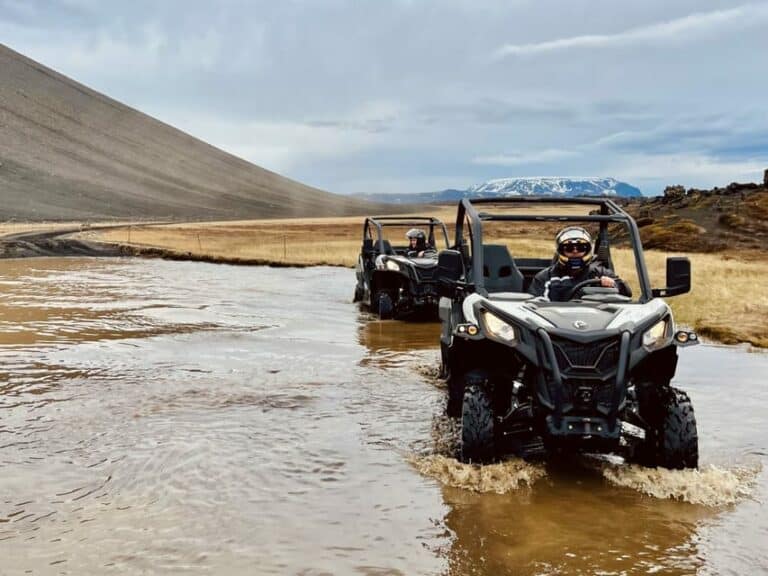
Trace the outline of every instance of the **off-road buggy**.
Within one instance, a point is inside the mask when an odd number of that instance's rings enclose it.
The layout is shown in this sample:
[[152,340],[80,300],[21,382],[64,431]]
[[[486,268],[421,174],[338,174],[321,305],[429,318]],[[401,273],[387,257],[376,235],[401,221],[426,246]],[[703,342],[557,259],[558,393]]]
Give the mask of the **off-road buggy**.
[[[652,290],[636,223],[612,200],[583,198],[567,199],[520,197],[504,199],[462,200],[458,207],[454,247],[439,254],[439,263],[442,375],[447,378],[449,391],[448,413],[461,419],[460,457],[465,461],[489,461],[508,451],[524,457],[547,457],[570,452],[614,453],[644,465],[694,469],[698,463],[697,429],[692,406],[686,393],[671,386],[677,363],[677,347],[697,343],[696,333],[676,329],[669,306],[658,297],[687,293],[690,289],[690,264],[687,258],[669,257],[666,262],[666,288]],[[596,246],[594,258],[614,271],[610,248],[611,238],[622,237],[627,244],[622,261],[634,259],[633,269],[617,271],[636,288],[635,298],[620,295],[617,289],[600,287],[594,280],[573,286],[571,297],[555,303],[526,293],[534,275],[554,262],[550,258],[513,258],[505,241],[486,242],[486,238],[511,238],[511,229],[523,222],[526,227],[580,224],[591,229]]]
[[[447,248],[449,244],[446,226],[439,220],[432,217],[370,217],[365,219],[363,230],[363,241],[356,268],[357,281],[354,294],[354,301],[366,304],[383,319],[407,317],[419,313],[423,316],[436,317],[438,300],[436,276],[438,248]],[[426,250],[421,251],[421,255],[409,255],[409,247],[404,244],[408,227],[416,227],[424,231],[426,238]]]

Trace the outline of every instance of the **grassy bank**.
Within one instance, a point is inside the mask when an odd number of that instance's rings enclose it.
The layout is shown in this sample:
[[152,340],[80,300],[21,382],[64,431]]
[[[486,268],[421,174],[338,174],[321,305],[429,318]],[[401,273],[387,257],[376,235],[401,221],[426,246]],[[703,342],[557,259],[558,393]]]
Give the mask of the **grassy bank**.
[[[354,266],[359,252],[362,232],[362,217],[345,218],[273,220],[152,226],[134,226],[122,229],[84,232],[84,236],[90,239],[126,244],[136,247],[158,247],[175,252],[181,257],[192,257],[219,262],[236,261],[285,265],[326,265]],[[736,257],[732,254],[685,254],[691,259],[693,272],[693,288],[690,294],[668,299],[677,321],[696,329],[704,336],[726,343],[748,342],[756,346],[768,348],[768,295],[756,288],[766,285],[768,278],[768,262],[749,253]],[[516,256],[549,254],[552,249],[551,237],[548,233],[537,240],[527,233],[523,236],[508,238],[494,238],[495,242],[506,241]],[[665,282],[665,261],[667,253],[650,249],[645,255],[653,285],[660,288]],[[628,271],[633,264],[629,251],[618,249],[613,253],[617,272]],[[454,208],[446,209],[439,216],[452,223]],[[624,272],[624,276],[631,280],[630,272]]]

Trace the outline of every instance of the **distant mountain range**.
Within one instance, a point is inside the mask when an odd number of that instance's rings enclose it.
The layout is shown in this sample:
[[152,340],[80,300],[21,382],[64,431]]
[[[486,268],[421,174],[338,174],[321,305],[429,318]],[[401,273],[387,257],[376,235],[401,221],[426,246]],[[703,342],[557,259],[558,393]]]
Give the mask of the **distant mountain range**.
[[535,195],[561,197],[592,196],[639,197],[643,195],[638,188],[612,178],[577,178],[555,177],[531,177],[527,178],[505,178],[491,180],[464,190],[448,189],[436,192],[405,194],[382,193],[378,194],[361,194],[361,198],[372,201],[399,203],[442,203],[453,202],[465,197],[473,198],[488,197],[531,196]]

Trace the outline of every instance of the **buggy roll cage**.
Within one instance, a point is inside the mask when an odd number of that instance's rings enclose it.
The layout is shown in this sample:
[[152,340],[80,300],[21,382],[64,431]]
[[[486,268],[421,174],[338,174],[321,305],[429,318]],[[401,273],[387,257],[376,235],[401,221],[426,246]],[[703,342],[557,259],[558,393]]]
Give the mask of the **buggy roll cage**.
[[386,253],[382,227],[395,226],[401,227],[412,226],[429,226],[427,241],[431,245],[436,247],[435,238],[435,228],[442,229],[444,240],[447,247],[450,243],[446,225],[439,219],[432,217],[419,217],[375,216],[366,218],[363,230],[363,239],[373,239],[371,232],[371,227],[375,227],[377,234],[376,242],[379,253]]
[[[609,223],[621,223],[627,227],[634,254],[638,277],[642,294],[638,301],[642,303],[650,301],[653,297],[638,228],[633,218],[612,200],[601,198],[508,197],[505,198],[485,198],[475,199],[463,198],[459,204],[456,221],[454,249],[465,255],[463,237],[465,215],[469,217],[470,223],[469,235],[472,248],[472,276],[476,290],[482,294],[487,295],[483,278],[483,251],[477,248],[483,247],[482,234],[482,221],[577,222],[600,222],[600,230],[596,244],[607,241],[607,227]],[[575,215],[555,215],[495,214],[477,211],[475,206],[488,204],[502,205],[517,204],[538,204],[579,205],[594,206],[599,209],[599,214]]]

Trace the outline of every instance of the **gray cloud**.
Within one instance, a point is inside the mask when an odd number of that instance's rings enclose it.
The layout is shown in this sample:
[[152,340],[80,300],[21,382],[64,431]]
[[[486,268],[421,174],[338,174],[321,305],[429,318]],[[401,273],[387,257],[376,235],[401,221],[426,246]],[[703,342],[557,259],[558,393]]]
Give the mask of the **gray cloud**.
[[567,37],[527,44],[507,44],[497,50],[496,56],[500,58],[517,55],[531,55],[582,48],[607,48],[637,44],[646,44],[663,41],[690,41],[690,36],[715,33],[725,29],[744,28],[758,26],[768,18],[768,6],[757,4],[747,4],[735,8],[690,14],[676,19],[658,22],[650,25],[633,28],[614,34],[592,34]]
[[634,153],[641,152],[655,155],[689,153],[699,153],[723,160],[732,159],[761,159],[768,163],[768,117],[759,115],[734,118],[724,114],[711,114],[694,117],[686,116],[660,124],[645,130],[619,132],[602,138],[596,143],[596,147],[604,150],[623,151]]
[[[768,37],[761,31],[768,18],[768,1],[725,7],[721,0],[690,0],[619,3],[612,0],[447,0],[358,2],[353,0],[283,1],[222,0],[215,5],[197,0],[136,1],[117,3],[88,0],[0,0],[0,36],[9,46],[107,94],[259,164],[332,191],[351,192],[360,186],[374,187],[377,179],[390,187],[400,180],[405,191],[424,191],[419,186],[455,179],[458,186],[497,177],[548,174],[634,175],[633,162],[652,157],[663,178],[674,177],[675,158],[694,158],[712,185],[719,184],[717,173],[746,174],[765,156],[768,79],[755,56],[768,53]],[[645,191],[657,192],[664,186],[658,181]],[[502,59],[488,56],[509,46]],[[679,173],[679,178],[690,178],[693,168]]]

